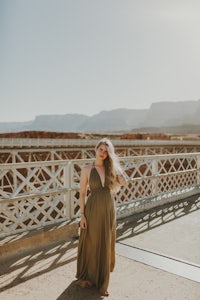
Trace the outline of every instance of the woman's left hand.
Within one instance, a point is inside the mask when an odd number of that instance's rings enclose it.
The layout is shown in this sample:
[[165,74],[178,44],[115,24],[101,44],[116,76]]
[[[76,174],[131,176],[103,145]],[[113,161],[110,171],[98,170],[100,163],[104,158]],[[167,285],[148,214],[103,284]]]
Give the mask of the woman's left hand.
[[117,179],[119,183],[121,186],[125,186],[126,185],[126,181],[123,175],[118,174],[117,177]]
[[86,229],[87,227],[87,223],[86,219],[84,215],[81,215],[81,219],[80,224],[81,229]]

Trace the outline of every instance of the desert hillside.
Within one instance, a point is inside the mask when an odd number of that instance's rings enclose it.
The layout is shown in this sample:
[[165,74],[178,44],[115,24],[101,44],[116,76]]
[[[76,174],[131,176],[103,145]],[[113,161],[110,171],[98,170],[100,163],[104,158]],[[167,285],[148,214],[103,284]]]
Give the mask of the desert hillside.
[[178,135],[161,133],[139,132],[129,132],[123,133],[111,132],[97,133],[93,133],[67,132],[45,131],[19,131],[21,132],[16,132],[0,133],[0,138],[24,138],[47,139],[100,139],[104,137],[107,137],[111,139],[111,140],[116,139],[121,139],[144,140],[172,140],[176,139],[181,140],[179,139],[186,140],[196,140],[200,139],[200,135],[182,134]]

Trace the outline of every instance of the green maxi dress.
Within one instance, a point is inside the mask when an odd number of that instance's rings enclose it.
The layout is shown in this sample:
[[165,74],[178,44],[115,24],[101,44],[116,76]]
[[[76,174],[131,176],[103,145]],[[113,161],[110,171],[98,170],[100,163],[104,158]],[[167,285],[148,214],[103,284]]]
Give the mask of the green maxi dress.
[[90,191],[85,207],[85,215],[87,222],[87,229],[81,229],[78,246],[77,269],[77,273],[76,275],[77,279],[88,280],[93,284],[101,291],[107,291],[110,275],[114,268],[115,262],[115,249],[116,227],[116,223],[114,201],[107,183],[107,178],[105,178],[105,183],[103,187],[100,176],[94,165],[91,170],[89,181]]

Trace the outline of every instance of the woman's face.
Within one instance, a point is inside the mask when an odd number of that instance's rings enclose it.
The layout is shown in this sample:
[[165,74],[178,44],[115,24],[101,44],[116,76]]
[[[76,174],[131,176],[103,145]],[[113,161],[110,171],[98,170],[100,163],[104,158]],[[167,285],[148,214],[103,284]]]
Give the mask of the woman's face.
[[101,160],[105,160],[107,158],[108,154],[107,146],[103,144],[100,144],[98,148],[96,150],[96,158]]

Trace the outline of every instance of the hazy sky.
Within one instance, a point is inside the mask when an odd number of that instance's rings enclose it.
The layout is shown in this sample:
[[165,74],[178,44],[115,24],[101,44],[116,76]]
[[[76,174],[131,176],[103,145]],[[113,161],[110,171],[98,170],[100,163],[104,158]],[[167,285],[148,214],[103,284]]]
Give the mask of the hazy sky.
[[196,100],[200,99],[200,0],[194,0],[27,0],[0,0],[0,122],[7,121],[24,121],[33,120],[36,115],[45,114],[55,114],[78,113],[92,115],[104,110],[109,110],[117,108],[149,108],[152,102]]

